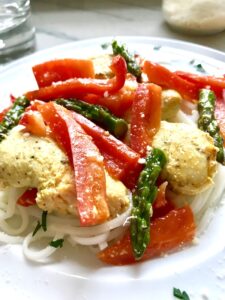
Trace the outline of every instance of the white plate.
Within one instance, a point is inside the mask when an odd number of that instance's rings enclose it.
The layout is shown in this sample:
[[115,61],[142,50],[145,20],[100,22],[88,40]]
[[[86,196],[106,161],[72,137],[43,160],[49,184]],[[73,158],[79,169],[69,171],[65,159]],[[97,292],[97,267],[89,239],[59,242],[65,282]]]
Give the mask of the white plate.
[[[8,246],[0,245],[0,283],[1,299],[52,299],[56,300],[93,299],[115,299],[170,300],[175,299],[172,295],[172,288],[176,287],[188,292],[192,299],[202,299],[225,300],[225,295],[225,205],[221,204],[217,209],[213,218],[207,230],[201,237],[198,245],[193,246],[167,256],[131,266],[115,267],[104,265],[96,259],[94,254],[83,248],[72,248],[67,245],[62,249],[60,249],[52,262],[48,264],[37,264],[29,262],[23,257],[20,245]],[[172,68],[195,71],[193,66],[189,62],[194,59],[203,65],[209,73],[223,75],[225,68],[225,54],[208,48],[168,39],[137,37],[119,37],[118,40],[125,42],[130,49],[138,52],[145,57],[171,67],[168,63],[172,61]],[[60,57],[84,57],[97,55],[105,52],[101,47],[102,43],[110,42],[113,38],[101,38],[67,44],[40,52],[17,61],[2,70],[0,76],[0,92],[1,106],[7,106],[10,93],[17,96],[28,90],[36,87],[33,75],[31,71],[31,66],[37,63]],[[158,50],[154,49],[154,46],[163,46]]]

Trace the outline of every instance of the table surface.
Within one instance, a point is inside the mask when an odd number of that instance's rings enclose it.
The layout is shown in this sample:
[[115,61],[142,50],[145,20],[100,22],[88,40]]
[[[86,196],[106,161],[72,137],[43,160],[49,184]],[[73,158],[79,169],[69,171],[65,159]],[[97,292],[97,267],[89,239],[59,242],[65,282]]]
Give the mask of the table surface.
[[131,35],[136,36],[148,36],[170,38],[196,43],[217,49],[225,52],[225,31],[218,34],[207,36],[194,36],[186,35],[172,31],[163,20],[163,16],[161,10],[161,0],[85,0],[81,1],[67,0],[31,0],[33,21],[36,28],[36,51],[56,45],[79,40],[103,36]]
[[176,39],[195,43],[210,47],[225,52],[225,31],[220,33],[208,36],[195,36],[187,35],[173,31],[164,21],[161,9],[161,0],[82,0],[78,1],[74,0],[31,0],[32,14],[32,20],[36,30],[36,45],[34,51],[37,51],[58,45],[74,41],[104,36],[109,36],[128,35],[137,36],[160,37]]

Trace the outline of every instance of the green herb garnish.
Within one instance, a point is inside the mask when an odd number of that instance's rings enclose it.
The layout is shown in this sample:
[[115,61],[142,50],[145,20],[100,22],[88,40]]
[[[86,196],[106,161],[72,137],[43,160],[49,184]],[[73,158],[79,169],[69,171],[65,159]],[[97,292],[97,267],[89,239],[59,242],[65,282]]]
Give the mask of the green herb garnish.
[[181,292],[181,290],[176,288],[173,288],[173,295],[177,298],[183,300],[190,300],[189,296],[188,295],[185,291]]
[[32,236],[34,236],[42,227],[43,231],[45,231],[46,233],[47,229],[47,213],[48,213],[47,211],[43,211],[42,215],[41,222],[39,220],[33,232]]
[[106,50],[104,49],[107,49],[110,45],[110,43],[104,43],[101,45],[102,49]]
[[154,46],[153,49],[154,50],[156,51],[161,49],[162,46],[158,45],[159,46]]
[[204,68],[201,63],[196,63],[194,59],[189,62],[192,66],[193,65],[194,68],[199,72],[203,73],[207,73],[205,69]]
[[49,245],[55,248],[62,248],[63,247],[64,239],[59,239],[51,241]]

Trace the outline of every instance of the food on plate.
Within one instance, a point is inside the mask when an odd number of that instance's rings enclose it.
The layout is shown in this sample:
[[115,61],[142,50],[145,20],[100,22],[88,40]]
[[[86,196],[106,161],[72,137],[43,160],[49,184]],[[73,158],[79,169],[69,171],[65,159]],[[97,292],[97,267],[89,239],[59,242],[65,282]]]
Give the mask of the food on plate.
[[217,149],[214,145],[213,139],[206,133],[194,127],[193,128],[189,125],[181,123],[171,123],[166,121],[162,121],[159,131],[155,135],[153,139],[152,146],[163,150],[168,160],[166,165],[161,174],[162,178],[168,182],[171,189],[179,193],[187,195],[195,195],[205,190],[212,184],[217,168],[216,157],[217,153]]
[[[36,90],[24,90],[24,94],[17,98],[11,97],[12,104],[1,112],[0,119],[0,227],[0,241],[8,243],[23,243],[23,250],[26,257],[31,260],[42,261],[63,246],[65,239],[73,246],[78,244],[88,246],[96,251],[99,259],[106,263],[118,265],[130,264],[165,254],[191,243],[198,232],[202,219],[219,200],[225,186],[221,181],[225,173],[223,163],[223,129],[222,125],[223,107],[222,97],[224,78],[190,74],[179,70],[175,72],[138,54],[132,55],[125,46],[113,40],[111,49],[107,48],[107,54],[93,58],[79,59],[70,58],[53,60],[33,66],[33,72],[38,86]],[[41,238],[50,238],[47,248],[37,250],[32,247]],[[13,227],[10,221],[14,218],[21,221],[18,227]]]

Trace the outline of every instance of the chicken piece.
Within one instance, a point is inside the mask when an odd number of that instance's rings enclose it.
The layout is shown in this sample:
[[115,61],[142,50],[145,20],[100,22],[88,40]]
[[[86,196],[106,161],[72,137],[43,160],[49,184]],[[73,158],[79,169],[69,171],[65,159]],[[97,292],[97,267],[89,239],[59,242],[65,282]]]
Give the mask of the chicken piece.
[[[40,208],[49,212],[56,212],[60,214],[68,214],[77,215],[76,202],[76,195],[74,181],[74,174],[67,157],[64,153],[53,140],[47,137],[37,137],[21,131],[18,126],[12,130],[6,139],[0,143],[0,188],[4,189],[9,186],[14,187],[36,187],[38,191],[36,200],[37,204]],[[127,209],[129,205],[128,191],[122,183],[113,179],[106,173],[106,192],[110,210],[113,217]]]
[[153,140],[152,146],[160,149],[164,151],[168,160],[166,165],[162,172],[162,176],[164,180],[167,180],[171,189],[182,194],[191,195],[195,195],[207,189],[213,182],[213,177],[217,169],[217,164],[216,159],[217,149],[214,145],[213,140],[209,135],[209,134],[189,125],[181,123],[169,123],[162,120],[160,128]]
[[163,90],[162,93],[162,119],[164,120],[168,120],[168,121],[175,117],[177,113],[180,108],[182,98],[180,94],[177,91],[169,89],[167,90]]

